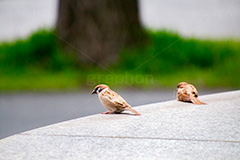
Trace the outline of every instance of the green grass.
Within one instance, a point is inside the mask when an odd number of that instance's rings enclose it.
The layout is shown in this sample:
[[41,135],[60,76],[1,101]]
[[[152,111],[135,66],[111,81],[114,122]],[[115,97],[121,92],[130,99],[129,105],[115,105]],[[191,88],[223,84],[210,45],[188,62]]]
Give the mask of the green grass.
[[53,72],[34,70],[27,70],[29,71],[24,71],[14,72],[10,74],[1,74],[1,78],[0,89],[4,91],[11,90],[18,90],[22,91],[33,90],[37,90],[41,91],[48,90],[75,90],[77,86],[80,86],[81,82],[81,78],[79,74],[79,72],[73,71]]
[[34,33],[29,38],[12,42],[5,42],[0,44],[0,91],[29,90],[74,90],[87,87],[92,87],[99,83],[106,83],[113,87],[124,88],[136,88],[153,89],[165,87],[175,88],[178,83],[182,81],[190,82],[194,84],[198,87],[218,88],[225,87],[236,89],[240,89],[240,41],[226,40],[203,40],[183,38],[175,33],[167,31],[160,31],[156,32],[148,31],[148,40],[145,45],[128,48],[123,49],[120,53],[119,60],[113,65],[108,67],[107,71],[101,68],[84,66],[78,63],[74,54],[64,52],[59,45],[55,36],[54,31],[50,30],[42,29]]

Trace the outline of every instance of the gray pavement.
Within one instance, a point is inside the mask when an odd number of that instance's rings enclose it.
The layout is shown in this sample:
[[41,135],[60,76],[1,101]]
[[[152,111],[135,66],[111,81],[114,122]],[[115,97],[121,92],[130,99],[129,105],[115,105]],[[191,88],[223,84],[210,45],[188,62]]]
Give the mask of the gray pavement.
[[[18,93],[0,94],[0,139],[1,139],[14,134],[29,130],[64,121],[91,115],[106,111],[106,110],[101,104],[99,100],[97,95],[91,95],[92,88],[81,92],[59,93]],[[175,94],[174,90],[147,91],[142,91],[137,89],[133,89],[135,90],[123,91],[115,90],[122,96],[127,100],[127,102],[133,106],[137,106],[150,103],[171,100],[175,98]],[[201,95],[209,93],[213,93],[217,91],[200,91]]]
[[200,100],[207,103],[207,105],[196,105],[176,101],[176,100],[140,106],[134,108],[142,114],[141,116],[135,116],[128,112],[124,112],[124,114],[100,115],[100,114],[72,120],[25,132],[0,140],[0,158],[5,160],[10,159],[185,159],[240,159],[240,91],[235,91],[203,96],[200,96]]

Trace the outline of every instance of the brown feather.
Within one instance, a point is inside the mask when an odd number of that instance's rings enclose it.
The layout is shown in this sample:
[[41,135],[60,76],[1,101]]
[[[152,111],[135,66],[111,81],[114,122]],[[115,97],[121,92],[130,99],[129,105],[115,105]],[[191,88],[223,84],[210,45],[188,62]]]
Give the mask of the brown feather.
[[192,99],[192,103],[199,105],[205,105],[207,103],[202,102],[197,98],[193,97]]
[[177,85],[177,100],[187,102],[193,102],[191,103],[200,105],[202,104],[207,104],[202,102],[198,99],[198,92],[196,88],[191,84],[189,84],[185,82],[182,82]]
[[136,110],[132,109],[130,105],[118,94],[110,89],[107,85],[101,84],[96,86],[95,89],[99,87],[101,87],[103,90],[107,88],[107,90],[100,92],[99,98],[104,107],[110,111],[105,112],[106,114],[113,113],[120,113],[124,111],[124,110],[128,110],[128,111],[132,112],[137,115],[140,115]]

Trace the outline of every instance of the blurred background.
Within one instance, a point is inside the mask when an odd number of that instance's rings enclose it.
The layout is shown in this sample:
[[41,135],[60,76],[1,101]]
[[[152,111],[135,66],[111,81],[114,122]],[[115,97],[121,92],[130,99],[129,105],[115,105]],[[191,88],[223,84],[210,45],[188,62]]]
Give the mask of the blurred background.
[[200,95],[240,89],[240,0],[197,0],[193,1],[185,0],[180,1],[174,0],[103,0],[99,1],[87,0],[0,0],[0,139],[13,134],[43,126],[63,121],[81,117],[105,111],[99,102],[98,97],[90,94],[95,85],[101,83],[107,84],[121,95],[133,106],[175,99],[175,91],[178,83],[184,81],[194,84],[199,91]]

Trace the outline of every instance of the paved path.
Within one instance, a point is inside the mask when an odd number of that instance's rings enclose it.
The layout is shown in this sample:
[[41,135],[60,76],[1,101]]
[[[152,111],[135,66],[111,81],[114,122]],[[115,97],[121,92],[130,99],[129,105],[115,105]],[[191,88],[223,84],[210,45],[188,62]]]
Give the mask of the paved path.
[[[81,92],[59,93],[18,93],[0,94],[0,139],[14,134],[33,129],[60,122],[91,115],[96,114],[100,112],[104,112],[105,110],[100,103],[98,99],[97,95],[92,95],[90,94],[92,90],[86,90]],[[135,90],[123,91],[115,90],[122,96],[127,100],[127,102],[133,106],[137,106],[145,104],[160,102],[175,99],[175,90],[142,91],[144,90],[133,89]],[[219,92],[220,91],[214,90],[199,90],[200,95]]]
[[128,159],[185,159],[240,159],[240,91],[234,91],[217,94],[202,96],[199,99],[208,104],[199,106],[188,103],[179,102],[175,100],[166,102],[158,103],[142,106],[135,108],[143,115],[139,116],[134,116],[125,111],[125,114],[101,115],[100,114],[77,119],[56,124],[19,134],[0,140],[0,158],[5,160],[10,159],[74,159]]

